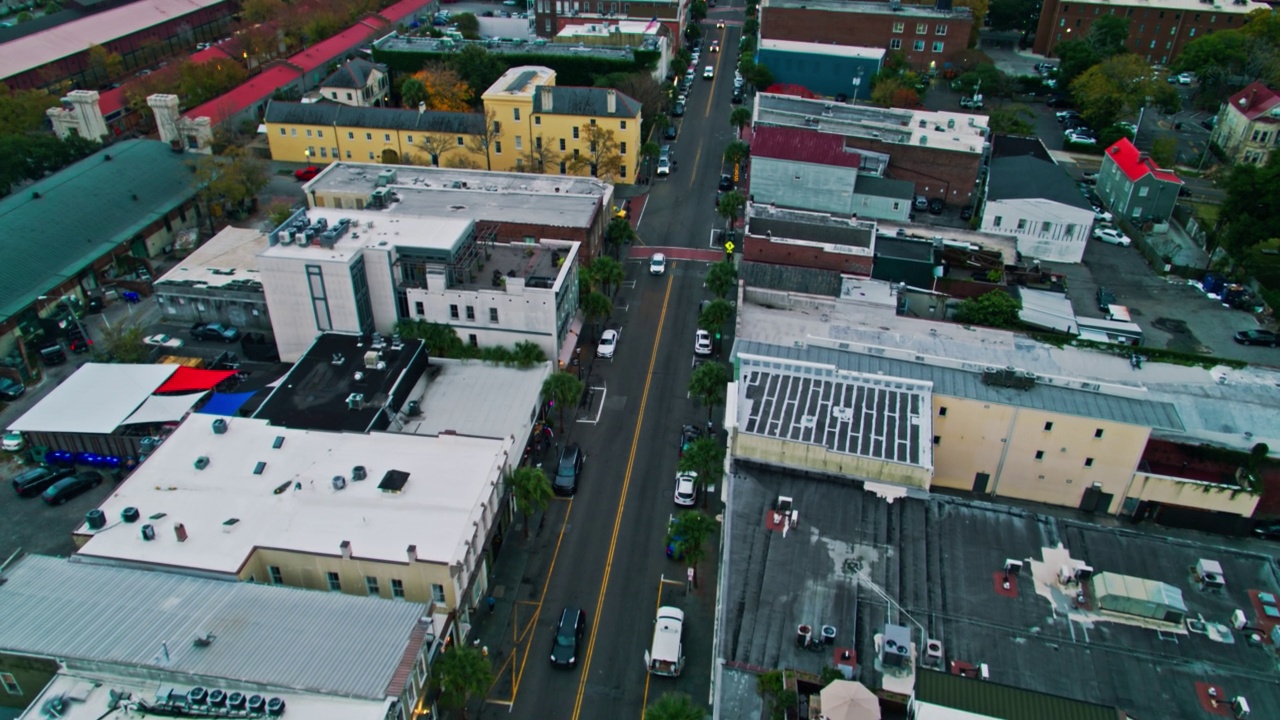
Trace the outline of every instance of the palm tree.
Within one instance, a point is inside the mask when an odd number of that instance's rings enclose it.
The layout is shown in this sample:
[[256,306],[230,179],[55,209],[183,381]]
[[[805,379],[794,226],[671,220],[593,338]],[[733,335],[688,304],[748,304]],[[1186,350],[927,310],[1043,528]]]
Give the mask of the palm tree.
[[726,163],[736,166],[740,165],[749,155],[749,146],[744,142],[740,140],[734,140],[726,148],[723,156]]
[[606,319],[611,315],[613,307],[610,299],[602,293],[594,291],[583,298],[580,306],[588,322],[593,324],[598,338],[600,330],[598,321]]
[[689,386],[689,392],[700,399],[708,409],[708,423],[712,421],[715,406],[725,403],[726,388],[730,378],[729,373],[725,365],[717,362],[707,362],[698,366],[693,372]]
[[551,403],[557,407],[560,421],[559,425],[561,433],[565,431],[564,414],[566,407],[576,407],[584,389],[583,383],[571,373],[559,371],[551,374],[544,382],[541,391],[542,401]]
[[507,472],[506,483],[511,489],[515,508],[524,517],[524,538],[528,540],[529,528],[529,516],[537,511],[545,511],[552,495],[552,487],[546,474],[542,469],[527,466],[523,466]]
[[610,296],[617,290],[617,286],[625,279],[625,271],[618,261],[609,257],[596,257],[591,264],[591,272],[595,279],[600,285],[603,292]]
[[525,369],[538,365],[547,361],[547,357],[545,351],[535,343],[528,341],[520,341],[515,343],[512,355],[512,363],[517,367]]
[[737,218],[741,213],[745,207],[745,198],[737,190],[724,193],[720,198],[717,208],[717,213],[726,219],[726,232],[732,232]]
[[634,229],[627,218],[619,217],[614,217],[610,222],[605,231],[605,242],[616,256],[619,247],[623,244],[632,243],[636,238],[636,234]]
[[730,115],[729,120],[730,124],[736,129],[739,136],[741,136],[742,129],[751,123],[752,119],[752,111],[745,107],[740,106],[733,109]]
[[683,472],[692,472],[696,474],[695,481],[702,495],[702,507],[707,507],[707,486],[718,484],[723,477],[723,469],[725,449],[715,436],[703,436],[690,443],[679,459],[678,469]]
[[717,335],[732,316],[734,311],[732,305],[720,297],[708,304],[699,317],[697,327]]
[[459,710],[463,719],[467,717],[467,704],[473,696],[486,692],[493,681],[493,671],[488,659],[479,650],[457,643],[435,661],[434,674],[435,682],[440,692],[439,699],[441,704],[447,707]]
[[711,266],[708,273],[705,283],[707,287],[718,298],[723,299],[733,290],[737,282],[736,268],[727,260]]
[[705,542],[717,529],[716,521],[705,513],[694,510],[679,513],[668,528],[667,545],[675,545],[679,553],[676,557],[682,557],[690,568],[694,569],[694,587],[697,588],[697,567],[706,554]]
[[695,704],[691,697],[684,693],[666,692],[644,711],[643,720],[704,720],[706,711]]

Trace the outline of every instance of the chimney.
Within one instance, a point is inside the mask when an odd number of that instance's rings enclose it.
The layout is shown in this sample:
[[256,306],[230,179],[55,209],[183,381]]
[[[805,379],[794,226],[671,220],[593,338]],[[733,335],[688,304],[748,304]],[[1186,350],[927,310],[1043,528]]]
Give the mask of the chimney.
[[540,98],[542,107],[540,111],[546,113],[552,111],[553,107],[553,90],[552,86],[546,85],[539,87]]
[[407,554],[409,562],[412,563],[416,562],[418,558],[416,545],[409,545],[407,549]]
[[340,549],[342,558],[347,560],[351,559],[352,555],[351,545],[350,541],[345,540],[340,544]]
[[426,105],[425,101],[420,101],[418,105],[418,109],[419,115],[425,114],[426,109]]
[[612,89],[607,89],[606,94],[606,104],[607,114],[612,115],[617,112],[617,103],[616,90]]
[[184,542],[187,540],[188,536],[185,525],[181,523],[177,523],[174,527],[175,534],[178,542]]

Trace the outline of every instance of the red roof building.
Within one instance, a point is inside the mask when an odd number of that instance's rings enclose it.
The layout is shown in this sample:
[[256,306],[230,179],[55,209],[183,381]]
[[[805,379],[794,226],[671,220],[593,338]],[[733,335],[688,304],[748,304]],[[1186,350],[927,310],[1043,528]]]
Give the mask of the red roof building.
[[1107,208],[1117,215],[1139,224],[1150,222],[1166,222],[1171,214],[1183,183],[1174,172],[1160,167],[1125,137],[1106,149],[1098,179],[1097,190]]
[[752,139],[751,153],[754,158],[763,158],[858,169],[861,159],[859,153],[846,149],[843,138],[839,135],[794,128],[765,126],[757,128]]
[[1266,164],[1280,128],[1280,95],[1259,82],[1254,82],[1230,98],[1223,106],[1218,116],[1211,137],[1231,160],[1238,163],[1261,165]]

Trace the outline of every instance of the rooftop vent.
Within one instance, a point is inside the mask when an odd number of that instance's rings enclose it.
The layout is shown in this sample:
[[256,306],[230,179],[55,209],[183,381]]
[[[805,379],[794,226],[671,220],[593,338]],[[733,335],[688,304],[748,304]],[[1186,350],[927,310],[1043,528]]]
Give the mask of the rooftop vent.
[[1012,366],[1008,366],[1002,369],[991,366],[986,366],[983,371],[982,380],[984,384],[1000,387],[1006,387],[1027,390],[1035,386],[1037,378],[1035,373],[1028,371],[1020,371]]
[[349,410],[360,410],[363,408],[364,400],[364,395],[361,393],[352,393],[345,399]]
[[226,419],[222,418],[217,418],[212,423],[212,429],[215,434],[224,434],[227,432],[228,426]]
[[367,478],[367,470],[365,466],[361,465],[355,465],[352,470],[352,481],[361,481]]
[[208,467],[210,463],[210,459],[206,456],[200,456],[195,459],[194,465],[195,469],[202,470]]
[[285,436],[277,436],[274,440],[272,445],[273,449],[280,449],[283,445],[285,441]]
[[390,493],[398,493],[403,491],[409,477],[409,473],[404,471],[394,470],[388,470],[379,484],[379,490]]
[[234,517],[228,519],[222,523],[222,528],[224,533],[229,533],[235,530],[240,520]]
[[140,513],[137,507],[130,506],[123,509],[121,513],[121,518],[124,523],[136,523],[140,518]]
[[346,478],[343,476],[339,475],[332,478],[332,486],[335,491],[341,490],[345,488],[347,483]]
[[265,470],[267,463],[264,461],[257,462],[253,471],[253,475],[262,475]]
[[141,536],[144,541],[153,541],[156,536],[154,526],[150,524],[144,524],[141,528]]

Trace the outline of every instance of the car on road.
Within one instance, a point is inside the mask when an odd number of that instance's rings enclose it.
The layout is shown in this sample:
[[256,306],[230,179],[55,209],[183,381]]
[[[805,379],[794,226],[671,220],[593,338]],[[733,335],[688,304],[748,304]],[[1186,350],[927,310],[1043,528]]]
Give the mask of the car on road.
[[673,106],[671,113],[672,117],[682,117],[685,112],[685,103],[677,101]]
[[619,336],[618,330],[608,329],[603,332],[597,347],[596,356],[602,358],[613,359]]
[[658,159],[656,170],[656,175],[661,176],[669,175],[671,171],[671,163],[669,158],[663,157]]
[[1265,330],[1244,330],[1234,334],[1233,338],[1236,343],[1244,345],[1252,345],[1274,347],[1280,346],[1280,335],[1274,332]]
[[1094,230],[1093,235],[1094,238],[1103,242],[1124,247],[1129,247],[1133,241],[1116,228],[1108,227],[1099,227]]
[[702,437],[703,434],[701,428],[696,425],[687,424],[682,427],[680,439],[680,444],[678,450],[678,456],[682,457],[684,453],[691,445],[695,441]]
[[704,79],[714,79],[714,68],[711,64],[704,67],[703,76]]
[[294,172],[295,179],[302,182],[306,182],[312,180],[319,174],[320,170],[317,166],[308,166]]
[[572,668],[576,665],[580,647],[584,639],[586,626],[585,614],[581,609],[567,605],[563,610],[554,635],[550,659],[552,666]]
[[8,431],[4,433],[2,443],[0,443],[0,449],[9,452],[20,452],[25,446],[25,440],[21,432],[15,431]]
[[664,129],[663,136],[663,140],[676,140],[678,133],[677,127],[674,124],[670,124]]
[[709,47],[709,52],[716,53],[720,52],[720,44],[718,40],[712,40]]
[[48,505],[60,505],[85,492],[100,485],[105,477],[101,473],[93,470],[86,470],[62,479],[49,486],[41,495],[41,499]]
[[961,97],[959,103],[961,108],[966,109],[983,109],[984,105],[981,96],[966,96]]
[[145,345],[169,348],[181,348],[184,344],[182,340],[166,334],[161,333],[145,337],[143,341]]
[[697,474],[693,472],[679,472],[676,477],[675,487],[673,499],[675,504],[680,506],[689,507],[695,504],[697,496],[697,485],[696,480]]
[[1063,123],[1069,119],[1082,117],[1081,116],[1078,110],[1070,109],[1055,112],[1055,117],[1059,123]]
[[1064,138],[1066,141],[1082,145],[1096,145],[1097,141],[1095,137],[1081,133],[1075,132],[1068,132]]
[[731,175],[727,174],[722,174],[718,184],[718,190],[723,191],[730,191],[734,189],[735,184]]
[[1184,72],[1177,75],[1177,80],[1178,84],[1183,85],[1188,85],[1192,84],[1193,80],[1193,75],[1188,72]]
[[651,256],[650,265],[650,275],[662,275],[665,273],[666,265],[666,256],[662,253],[655,253]]
[[556,495],[571,496],[576,493],[579,477],[582,470],[584,459],[580,446],[575,443],[571,443],[562,450],[558,461],[556,475],[552,484],[553,491]]
[[[726,22],[723,20],[718,20],[716,24],[716,29],[724,29],[726,26]],[[718,43],[714,43],[713,46],[718,46]]]
[[739,86],[735,88],[731,97],[731,104],[741,104],[744,99],[744,95],[741,87]]
[[1261,523],[1254,527],[1253,534],[1257,537],[1272,540],[1280,540],[1280,521],[1270,521]]
[[1095,219],[1104,222],[1112,222],[1114,218],[1110,212],[1098,206],[1094,206],[1094,211]]
[[227,343],[235,342],[240,336],[240,331],[237,327],[215,323],[196,323],[191,327],[190,332],[192,337],[199,340],[215,340]]
[[695,344],[694,351],[696,355],[707,356],[712,353],[712,339],[710,333],[706,330],[702,329],[698,329],[695,334]]
[[1107,312],[1112,304],[1116,303],[1116,296],[1108,288],[1101,286],[1097,290],[1097,297],[1098,307],[1101,312]]
[[0,399],[11,401],[20,398],[25,392],[25,386],[19,381],[6,377],[0,377]]
[[36,496],[55,483],[73,474],[75,468],[67,467],[59,467],[41,466],[21,473],[12,479],[13,488],[19,497],[27,498]]

